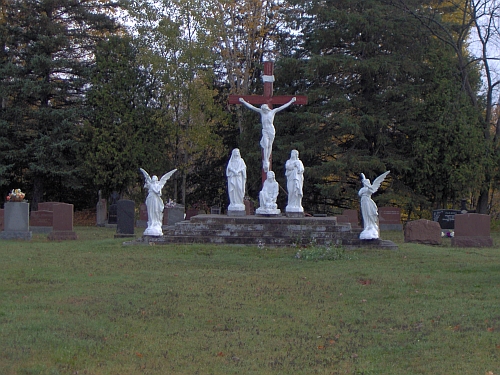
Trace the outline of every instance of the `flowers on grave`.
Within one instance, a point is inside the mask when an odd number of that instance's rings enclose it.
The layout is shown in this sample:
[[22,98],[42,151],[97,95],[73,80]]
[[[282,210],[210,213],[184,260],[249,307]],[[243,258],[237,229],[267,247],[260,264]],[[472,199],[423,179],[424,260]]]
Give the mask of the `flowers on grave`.
[[175,201],[174,201],[169,198],[168,202],[165,202],[164,205],[166,208],[174,208],[176,205]]
[[21,202],[23,201],[25,197],[25,193],[24,193],[19,189],[13,189],[6,198],[8,202],[9,201],[16,202]]
[[452,231],[446,231],[448,232],[443,232],[441,233],[442,237],[445,237],[450,238],[454,237],[454,232]]

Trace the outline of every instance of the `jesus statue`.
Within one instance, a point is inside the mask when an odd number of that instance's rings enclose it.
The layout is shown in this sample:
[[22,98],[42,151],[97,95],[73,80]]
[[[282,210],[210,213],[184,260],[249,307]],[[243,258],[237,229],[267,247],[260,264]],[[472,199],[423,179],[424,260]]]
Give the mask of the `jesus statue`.
[[248,108],[256,112],[260,113],[261,117],[262,127],[262,137],[260,143],[263,150],[263,168],[264,172],[268,172],[270,167],[270,159],[272,151],[272,147],[275,136],[275,128],[273,124],[275,115],[278,112],[283,110],[289,106],[296,101],[296,97],[294,97],[288,102],[281,106],[274,109],[270,109],[268,105],[264,104],[259,108],[252,105],[246,101],[242,98],[239,98],[239,102],[243,104]]

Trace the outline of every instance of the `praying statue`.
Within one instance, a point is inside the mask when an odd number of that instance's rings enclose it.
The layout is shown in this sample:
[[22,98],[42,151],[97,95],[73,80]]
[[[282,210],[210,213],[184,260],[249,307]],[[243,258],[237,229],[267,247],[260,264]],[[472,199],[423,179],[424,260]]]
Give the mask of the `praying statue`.
[[228,207],[228,211],[245,211],[244,200],[247,174],[246,173],[246,165],[244,161],[241,157],[240,150],[236,148],[232,150],[232,154],[227,166],[226,171],[228,187],[228,191],[230,203]]
[[264,104],[259,108],[256,107],[247,102],[242,98],[238,100],[248,108],[256,112],[260,113],[261,117],[262,127],[262,137],[260,142],[263,152],[263,168],[264,172],[268,172],[270,167],[270,161],[272,150],[272,146],[274,141],[275,135],[275,129],[273,124],[275,115],[278,112],[283,110],[289,106],[296,101],[296,97],[293,97],[289,102],[279,107],[274,109],[270,109],[268,105]]
[[303,164],[299,158],[299,152],[296,150],[292,150],[290,158],[285,165],[285,174],[287,178],[288,201],[288,205],[286,207],[286,212],[303,212],[302,201],[303,194],[304,168]]
[[148,216],[147,227],[143,235],[154,236],[163,236],[162,228],[163,218],[164,204],[161,196],[163,187],[170,177],[175,173],[177,169],[175,169],[163,175],[159,181],[156,175],[151,178],[147,172],[144,169],[140,168],[140,170],[143,174],[145,179],[144,187],[148,189],[148,195],[146,199],[146,203]]
[[259,194],[259,201],[260,207],[256,210],[256,214],[275,215],[279,215],[281,212],[277,207],[276,201],[278,196],[279,191],[279,187],[278,183],[275,179],[275,175],[273,171],[268,171],[266,180],[264,182],[262,189]]
[[359,239],[366,240],[378,239],[380,236],[378,209],[375,202],[371,199],[371,195],[377,191],[387,175],[391,171],[387,171],[374,180],[373,184],[371,184],[369,179],[365,179],[365,174],[361,173],[361,181],[363,186],[359,191],[361,211],[363,220],[364,229],[360,234]]

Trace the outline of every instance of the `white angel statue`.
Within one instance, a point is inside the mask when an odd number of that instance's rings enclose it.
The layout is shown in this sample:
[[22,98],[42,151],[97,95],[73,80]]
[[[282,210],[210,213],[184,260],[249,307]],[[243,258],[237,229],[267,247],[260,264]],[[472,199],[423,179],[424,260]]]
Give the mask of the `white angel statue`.
[[140,170],[143,174],[145,179],[144,187],[148,189],[149,192],[146,201],[147,211],[148,215],[147,228],[144,232],[144,235],[155,236],[163,236],[162,228],[164,205],[163,201],[161,197],[161,192],[163,187],[167,181],[177,170],[177,168],[163,175],[159,181],[156,175],[151,178],[147,172],[144,169],[140,168]]
[[373,184],[371,184],[369,179],[365,179],[365,174],[361,173],[361,181],[363,186],[359,191],[361,211],[364,225],[364,229],[360,234],[360,239],[365,240],[378,239],[380,235],[378,213],[378,209],[375,202],[371,199],[371,195],[377,191],[387,175],[391,171],[387,171],[374,180]]

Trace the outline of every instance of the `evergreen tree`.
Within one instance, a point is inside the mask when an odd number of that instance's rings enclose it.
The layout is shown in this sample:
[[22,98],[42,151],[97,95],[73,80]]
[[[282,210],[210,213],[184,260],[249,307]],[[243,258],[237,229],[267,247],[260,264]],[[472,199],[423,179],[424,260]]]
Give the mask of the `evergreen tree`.
[[[304,201],[317,210],[326,210],[330,207],[352,207],[358,204],[359,175],[362,171],[370,179],[387,170],[392,170],[387,182],[393,185],[380,197],[381,203],[401,205],[407,208],[436,205],[467,191],[469,186],[465,182],[475,177],[470,172],[481,164],[481,158],[477,150],[478,128],[474,110],[460,94],[460,82],[457,78],[456,61],[452,54],[443,49],[420,24],[396,7],[378,0],[356,0],[334,1],[308,1],[304,14],[291,14],[293,22],[303,32],[296,37],[285,33],[282,43],[286,55],[280,62],[277,86],[288,92],[306,91],[310,104],[285,120],[288,125],[282,134],[277,134],[278,148],[288,153],[291,146],[298,149],[308,169],[305,183],[308,187]],[[465,159],[470,163],[466,168],[459,164]],[[435,187],[432,193],[427,186]]]
[[117,5],[97,1],[61,0],[15,0],[2,3],[1,43],[2,47],[0,64],[0,96],[2,103],[0,114],[1,127],[0,159],[9,184],[26,189],[35,210],[39,201],[59,198],[62,191],[79,188],[81,177],[77,159],[79,148],[78,138],[84,114],[84,95],[88,86],[95,42],[105,33],[115,30],[115,23],[103,12]]
[[84,149],[83,156],[86,175],[88,180],[92,181],[95,190],[100,189],[106,197],[116,190],[121,195],[127,193],[132,195],[132,189],[140,178],[139,167],[144,168],[154,174],[166,173],[172,166],[164,156],[161,139],[165,138],[161,125],[156,122],[153,104],[154,83],[145,69],[141,68],[137,59],[138,51],[130,36],[113,36],[98,43],[90,90],[87,94],[87,105],[90,110],[84,130],[83,144]]

